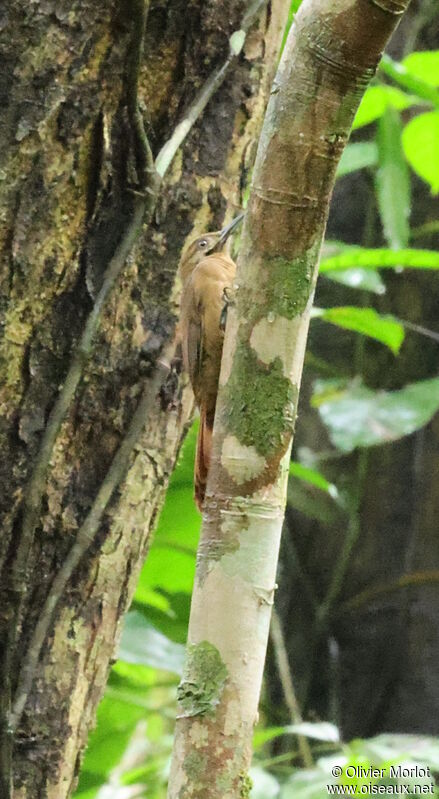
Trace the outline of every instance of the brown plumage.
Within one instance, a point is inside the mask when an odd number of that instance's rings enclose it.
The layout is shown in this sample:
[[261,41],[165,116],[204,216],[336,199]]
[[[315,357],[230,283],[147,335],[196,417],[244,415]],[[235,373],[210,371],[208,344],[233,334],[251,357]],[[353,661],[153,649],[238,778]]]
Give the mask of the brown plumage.
[[179,268],[183,286],[179,330],[184,366],[189,376],[200,413],[200,422],[194,470],[195,500],[200,511],[203,504],[211,455],[212,435],[224,336],[222,315],[225,304],[225,292],[232,287],[237,266],[225,250],[228,237],[241,219],[241,215],[221,231],[204,235],[192,241],[183,253]]

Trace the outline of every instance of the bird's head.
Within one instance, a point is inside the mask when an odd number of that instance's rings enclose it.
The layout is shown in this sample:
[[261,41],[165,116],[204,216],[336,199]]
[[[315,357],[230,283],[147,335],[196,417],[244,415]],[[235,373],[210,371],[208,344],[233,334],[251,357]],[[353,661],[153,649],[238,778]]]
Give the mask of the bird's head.
[[189,277],[195,267],[207,256],[214,253],[223,251],[226,245],[228,238],[242,220],[244,215],[242,212],[226,226],[222,230],[201,235],[191,241],[184,250],[180,262],[180,275],[183,282]]

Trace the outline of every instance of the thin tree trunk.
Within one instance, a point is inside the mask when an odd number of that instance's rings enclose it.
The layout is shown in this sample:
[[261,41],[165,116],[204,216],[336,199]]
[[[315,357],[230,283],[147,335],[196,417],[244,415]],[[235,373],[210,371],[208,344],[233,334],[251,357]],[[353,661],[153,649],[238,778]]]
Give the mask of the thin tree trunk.
[[[3,325],[0,352],[1,456],[0,460],[2,600],[0,606],[2,653],[0,756],[2,760],[2,798],[9,795],[11,742],[7,727],[11,697],[14,708],[14,797],[64,799],[74,788],[83,747],[114,656],[122,615],[130,600],[191,407],[191,393],[158,399],[161,360],[173,336],[176,307],[175,273],[183,243],[193,230],[220,227],[227,204],[241,206],[240,188],[249,169],[286,12],[284,0],[273,2],[270,16],[258,2],[249,21],[243,1],[150,3],[142,54],[146,3],[38,3],[10,0],[7,26],[0,25],[2,72],[0,96],[5,111],[0,122],[0,253],[0,299]],[[152,152],[157,155],[198,97],[191,124],[201,116],[209,96],[209,104],[174,162],[155,161],[161,175],[170,167],[153,216],[147,134]],[[230,55],[229,36],[253,20],[241,55]],[[137,236],[139,240],[111,291],[102,289],[113,266],[120,270]],[[95,315],[87,347],[83,346],[86,323]],[[31,678],[29,694],[21,688],[27,670]],[[62,588],[54,609],[53,602],[56,585]],[[17,683],[24,710],[17,709]],[[40,648],[34,643],[44,626]]]
[[[298,695],[307,712],[336,718],[344,739],[373,736],[383,731],[439,733],[439,695],[436,690],[439,653],[439,594],[433,585],[425,585],[421,574],[439,568],[439,551],[434,506],[439,500],[434,463],[439,463],[437,419],[426,428],[395,443],[355,452],[325,463],[326,476],[350,494],[351,522],[337,514],[323,522],[290,508],[282,561],[281,612]],[[437,343],[410,332],[398,358],[371,342],[317,325],[312,332],[312,355],[344,374],[361,373],[367,385],[394,391],[409,383],[437,375]],[[367,172],[355,173],[337,182],[328,223],[328,238],[346,241],[380,247],[383,233],[373,199],[374,187]],[[378,301],[379,310],[427,327],[435,327],[439,275],[408,270],[402,276],[386,274],[386,292]],[[416,0],[411,4],[387,50],[398,61],[411,50],[436,49],[439,44],[439,17],[437,5]],[[300,425],[294,446],[322,450],[327,433],[315,410],[307,407],[312,383],[321,372],[310,362],[301,396],[306,392],[306,402],[301,401]],[[345,572],[316,646],[315,613],[328,592],[348,538],[356,538]],[[413,179],[412,223],[417,226],[433,217],[436,200]],[[318,285],[318,305],[345,305],[352,300],[351,289],[323,282]],[[281,691],[273,663],[269,682],[270,700],[275,702]],[[439,237],[427,234],[415,246],[433,249],[439,245]],[[399,590],[391,590],[402,576],[415,574],[419,579]],[[314,587],[315,603],[304,588],[304,573]],[[292,612],[298,620],[293,630],[286,623]],[[352,597],[362,599],[347,612]],[[389,590],[374,594],[375,588],[389,585]],[[293,574],[299,562],[300,572]]]
[[272,91],[258,151],[248,212],[245,221],[234,300],[229,310],[214,435],[214,455],[209,476],[191,614],[186,669],[179,690],[179,710],[169,791],[169,799],[237,799],[249,795],[250,782],[247,774],[266,649],[284,509],[288,463],[319,253],[337,164],[347,140],[356,109],[387,41],[410,0],[304,0],[289,36]]

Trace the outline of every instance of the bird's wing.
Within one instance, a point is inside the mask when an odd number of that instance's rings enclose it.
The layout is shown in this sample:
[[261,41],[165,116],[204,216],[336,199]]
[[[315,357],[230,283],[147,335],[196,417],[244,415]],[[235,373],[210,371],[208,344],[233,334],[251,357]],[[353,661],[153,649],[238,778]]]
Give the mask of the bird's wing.
[[201,315],[199,312],[196,294],[195,294],[193,281],[191,276],[184,287],[182,299],[180,318],[180,334],[184,367],[189,376],[192,387],[199,371],[202,328],[201,330]]
[[193,318],[189,321],[186,341],[187,351],[186,355],[187,361],[187,368],[190,380],[195,392],[198,378],[201,370],[203,332],[202,319],[200,316],[198,320]]

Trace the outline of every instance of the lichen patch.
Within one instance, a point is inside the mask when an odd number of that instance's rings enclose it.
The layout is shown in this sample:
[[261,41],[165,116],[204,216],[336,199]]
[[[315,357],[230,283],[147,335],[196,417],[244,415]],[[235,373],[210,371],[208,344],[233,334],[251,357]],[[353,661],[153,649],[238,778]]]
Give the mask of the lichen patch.
[[266,465],[266,459],[258,453],[257,449],[253,446],[247,446],[240,443],[236,436],[228,435],[224,440],[221,455],[221,464],[232,478],[236,484],[240,485],[262,474]]
[[288,377],[291,373],[296,347],[297,337],[303,323],[301,315],[292,319],[282,316],[276,316],[269,314],[254,325],[250,338],[250,345],[255,351],[259,360],[268,365],[278,357],[282,361],[284,375]]
[[190,729],[189,735],[190,739],[196,748],[201,748],[207,745],[208,741],[208,731],[206,726],[197,721],[195,721]]
[[185,667],[182,680],[177,689],[178,701],[185,717],[190,717],[200,715],[211,715],[219,703],[222,695],[227,677],[227,669],[221,658],[220,654],[216,647],[207,641],[203,641],[195,645],[188,645]]

